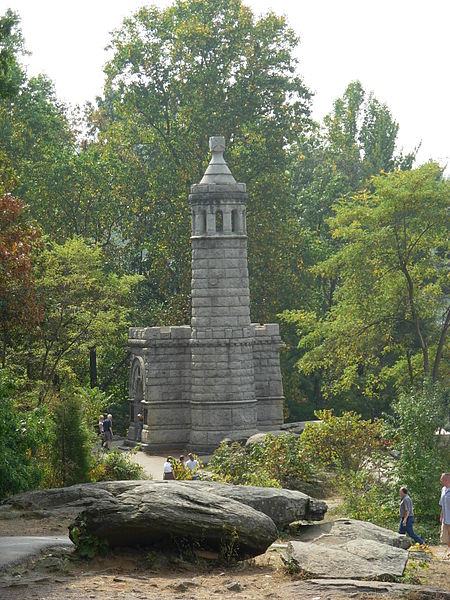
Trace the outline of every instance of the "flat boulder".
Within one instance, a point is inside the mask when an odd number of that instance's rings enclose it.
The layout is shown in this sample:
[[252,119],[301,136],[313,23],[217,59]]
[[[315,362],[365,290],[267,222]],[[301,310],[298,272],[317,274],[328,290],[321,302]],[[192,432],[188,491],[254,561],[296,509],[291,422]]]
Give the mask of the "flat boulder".
[[284,528],[290,523],[297,520],[306,520],[315,521],[323,519],[327,509],[326,503],[297,491],[275,488],[248,486],[240,486],[202,481],[179,481],[173,482],[153,481],[115,481],[90,484],[79,484],[68,487],[32,491],[16,495],[8,499],[7,503],[14,507],[25,510],[42,511],[49,513],[67,515],[74,518],[84,509],[97,506],[100,502],[106,502],[118,495],[137,489],[169,484],[178,487],[192,489],[215,494],[241,503],[263,513],[272,519],[277,527]]
[[115,487],[81,513],[70,528],[84,526],[87,533],[108,541],[110,546],[153,546],[169,548],[191,544],[193,549],[203,549],[217,552],[240,559],[256,556],[265,552],[277,537],[277,529],[273,521],[266,515],[242,503],[213,493],[207,489],[202,489],[179,482],[143,482],[139,485],[134,482],[135,486]]
[[323,523],[311,525],[300,525],[297,529],[297,533],[301,541],[329,544],[341,544],[345,541],[363,539],[376,541],[396,547],[407,549],[412,545],[406,536],[378,526],[371,523],[352,519],[341,518]]
[[294,521],[300,520],[313,521],[322,520],[328,508],[326,503],[311,497],[301,492],[278,488],[233,485],[202,481],[192,481],[185,484],[199,489],[208,490],[215,494],[243,503],[265,514],[271,518],[279,529],[282,529]]
[[309,542],[290,541],[283,557],[284,562],[304,575],[313,578],[342,579],[384,579],[389,580],[403,576],[408,558],[408,554],[406,550],[373,540],[360,539],[347,541],[340,544],[329,545]]

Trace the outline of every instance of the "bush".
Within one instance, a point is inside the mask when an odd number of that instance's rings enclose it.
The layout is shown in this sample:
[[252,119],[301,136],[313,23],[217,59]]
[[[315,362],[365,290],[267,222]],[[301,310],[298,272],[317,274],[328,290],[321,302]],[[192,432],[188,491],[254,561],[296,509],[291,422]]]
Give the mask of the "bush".
[[89,474],[89,478],[91,482],[130,480],[149,479],[150,477],[145,475],[143,468],[131,460],[130,453],[124,453],[116,451],[99,454],[94,460],[94,464],[91,469]]
[[267,434],[262,441],[249,447],[244,447],[236,442],[229,446],[224,443],[215,451],[208,466],[218,477],[222,481],[237,484],[270,487],[295,487],[295,481],[308,481],[312,473],[310,466],[305,459],[302,446],[293,434],[287,434],[277,437]]
[[352,411],[343,413],[340,417],[333,415],[333,410],[321,410],[314,413],[321,423],[308,423],[300,438],[304,456],[307,461],[317,466],[346,471],[356,471],[375,453],[383,449],[384,445],[382,434],[382,422],[378,420],[373,422],[368,420],[363,420],[360,415]]
[[178,459],[171,459],[170,461],[173,468],[173,472],[176,480],[193,480],[195,475],[198,477],[198,470],[203,468],[203,465],[198,456],[194,454],[194,458],[199,462],[199,466],[193,470],[189,469],[186,465],[181,463]]
[[10,376],[5,370],[0,370],[0,498],[4,498],[10,495],[34,488],[40,484],[42,477],[42,472],[38,454],[47,442],[50,432],[50,421],[46,409],[42,408],[26,412],[18,411],[13,399],[16,389],[14,382]]
[[265,466],[256,460],[250,454],[240,443],[235,442],[228,446],[224,441],[214,453],[207,467],[216,475],[215,479],[226,483],[230,483],[238,485],[252,485],[266,487],[280,487],[279,483],[276,479],[272,478]]

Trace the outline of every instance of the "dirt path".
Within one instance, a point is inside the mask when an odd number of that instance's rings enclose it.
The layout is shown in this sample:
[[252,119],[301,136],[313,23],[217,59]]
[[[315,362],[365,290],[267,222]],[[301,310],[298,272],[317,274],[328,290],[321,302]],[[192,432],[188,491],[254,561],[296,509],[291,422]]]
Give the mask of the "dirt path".
[[154,480],[162,480],[163,476],[163,466],[167,456],[160,456],[150,455],[142,451],[138,451],[137,453],[131,455],[132,460],[143,467],[146,474],[150,476]]

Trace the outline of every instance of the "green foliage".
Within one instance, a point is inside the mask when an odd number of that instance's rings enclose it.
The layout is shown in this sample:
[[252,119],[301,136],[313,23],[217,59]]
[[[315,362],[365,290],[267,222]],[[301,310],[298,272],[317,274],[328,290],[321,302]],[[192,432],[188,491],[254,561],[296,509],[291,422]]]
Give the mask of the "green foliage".
[[97,556],[102,556],[107,553],[109,546],[107,540],[101,539],[86,532],[86,523],[82,520],[79,526],[75,526],[70,529],[70,537],[74,544],[79,555],[84,558],[91,560]]
[[339,478],[339,488],[343,497],[343,504],[340,511],[344,516],[373,523],[382,527],[398,528],[398,521],[397,517],[398,511],[398,491],[394,485],[393,466],[391,462],[383,472],[383,477],[380,477],[374,468],[370,469],[366,468],[356,471],[341,472]]
[[315,416],[322,422],[318,423],[308,423],[300,439],[300,443],[305,453],[305,457],[313,464],[325,467],[331,467],[343,471],[358,471],[364,463],[383,447],[381,421],[375,421],[363,420],[360,415],[353,412],[345,412],[339,417],[334,415],[332,410],[315,411]]
[[450,463],[450,447],[440,444],[439,437],[436,433],[448,416],[448,408],[445,404],[443,393],[426,381],[421,392],[403,393],[393,405],[393,417],[390,423],[390,432],[394,442],[394,446],[400,455],[397,468],[398,480],[399,484],[407,487],[414,502],[415,512],[419,518],[438,521],[439,511],[438,503],[441,487],[439,480],[441,473],[447,471]]
[[149,479],[149,476],[145,475],[143,467],[132,461],[130,454],[117,451],[97,454],[93,460],[93,465],[89,473],[89,478],[92,482]]
[[54,435],[51,451],[51,460],[53,468],[53,484],[66,486],[89,481],[89,473],[91,448],[89,431],[85,421],[80,399],[70,390],[62,393],[53,407]]
[[173,459],[170,461],[172,466],[174,475],[176,480],[192,480],[196,476],[198,476],[198,471],[203,468],[203,464],[197,455],[194,455],[194,458],[199,462],[199,466],[192,470],[188,468],[185,464],[182,464],[179,460]]
[[266,487],[293,487],[299,481],[308,481],[313,473],[306,459],[301,443],[292,434],[287,434],[277,437],[267,434],[261,442],[245,447],[236,442],[228,446],[225,442],[215,451],[207,467],[216,474],[220,480],[235,484],[250,485]]
[[13,399],[16,391],[14,382],[6,370],[2,369],[0,373],[0,499],[36,487],[40,484],[42,476],[39,461],[39,455],[43,445],[47,443],[50,435],[50,425],[47,410],[43,408],[27,412],[18,411]]
[[34,330],[26,357],[28,373],[42,385],[42,398],[48,393],[55,381],[67,380],[76,383],[87,384],[86,378],[89,362],[89,348],[95,346],[99,356],[108,345],[120,343],[124,348],[129,320],[131,291],[141,278],[136,275],[119,276],[105,272],[102,252],[99,247],[93,247],[80,238],[73,238],[62,244],[51,243],[38,254],[35,263],[35,278],[36,292],[43,309],[44,315],[39,327]]
[[300,310],[284,312],[283,319],[296,327],[301,353],[297,366],[304,375],[322,374],[322,395],[329,400],[343,394],[349,399],[356,393],[371,401],[392,395],[392,391],[415,385],[426,375],[436,381],[448,379],[448,364],[445,351],[450,314],[448,306],[448,278],[444,263],[448,252],[447,217],[450,187],[438,165],[430,163],[410,171],[398,171],[373,178],[369,189],[342,201],[335,208],[335,216],[330,222],[332,236],[340,242],[341,248],[329,258],[316,266],[315,271],[319,276],[339,278],[339,286],[334,295],[334,303],[324,317],[318,311]]

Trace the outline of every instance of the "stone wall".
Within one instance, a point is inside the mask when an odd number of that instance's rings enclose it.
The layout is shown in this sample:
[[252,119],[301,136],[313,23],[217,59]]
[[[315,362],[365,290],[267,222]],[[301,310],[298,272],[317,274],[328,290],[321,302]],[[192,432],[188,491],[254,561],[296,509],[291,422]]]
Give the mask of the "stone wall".
[[[190,339],[191,328],[187,326],[135,328],[130,329],[129,349],[133,357],[142,357],[145,365],[145,383],[144,398],[141,405],[146,420],[141,440],[152,450],[175,448],[188,443],[191,423],[190,410],[191,366]],[[130,427],[129,437],[132,438],[135,429]]]
[[254,367],[255,389],[258,411],[258,429],[262,431],[277,430],[283,422],[283,390],[279,354],[281,343],[278,324],[252,324],[254,339],[253,351]]

